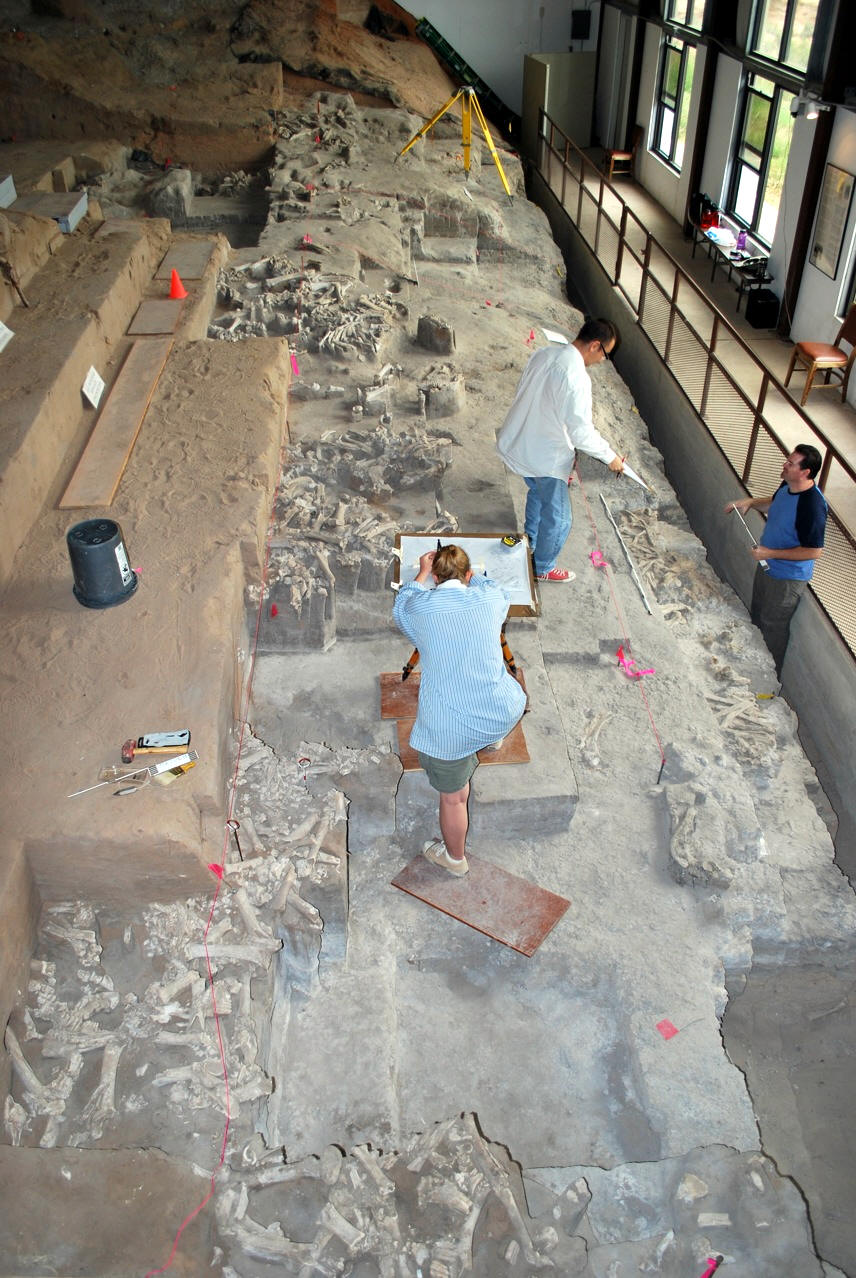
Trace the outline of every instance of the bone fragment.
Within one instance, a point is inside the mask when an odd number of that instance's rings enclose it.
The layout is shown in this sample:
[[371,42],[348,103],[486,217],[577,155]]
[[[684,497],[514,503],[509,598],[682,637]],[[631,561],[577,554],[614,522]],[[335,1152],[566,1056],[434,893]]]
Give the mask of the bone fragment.
[[[368,1150],[366,1146],[354,1146],[351,1151],[352,1155],[360,1162],[374,1183],[380,1194],[385,1197],[392,1195],[395,1191],[395,1186],[391,1179],[386,1176],[379,1166],[377,1160]],[[465,1210],[469,1209],[469,1199]]]
[[[275,938],[266,941],[260,938],[251,943],[237,944],[216,944],[208,946],[208,955],[212,961],[225,962],[251,962],[263,967],[269,966],[272,953],[282,948],[282,940]],[[205,947],[200,944],[189,944],[184,952],[189,959],[205,958]]]
[[240,822],[240,832],[239,837],[242,843],[242,850],[247,849],[252,853],[257,854],[263,850],[252,819],[249,815],[244,815]]
[[293,907],[310,922],[311,925],[319,929],[323,928],[323,920],[318,910],[308,902],[304,901],[297,893],[291,893],[288,898],[288,904]]
[[11,1094],[7,1094],[4,1106],[4,1126],[11,1145],[15,1147],[20,1146],[21,1138],[29,1123],[28,1117],[23,1107],[13,1100]]
[[290,863],[287,871],[276,893],[269,904],[269,908],[276,913],[280,912],[285,909],[292,887],[296,880],[296,871],[294,865]]
[[90,1127],[92,1136],[97,1140],[102,1135],[104,1122],[112,1115],[116,1113],[115,1101],[116,1079],[119,1061],[125,1044],[113,1041],[104,1048],[100,1079],[90,1099],[82,1111],[81,1121]]
[[157,991],[160,1001],[165,1004],[171,1002],[176,996],[202,979],[199,974],[191,969],[189,969],[173,980],[159,986]]
[[233,897],[246,929],[252,941],[264,941],[272,939],[272,932],[269,926],[262,921],[251,903],[245,887],[240,887],[234,892]]
[[469,1113],[464,1116],[464,1125],[469,1130],[473,1143],[472,1154],[473,1160],[485,1177],[490,1187],[499,1199],[508,1214],[512,1226],[520,1241],[525,1262],[531,1266],[539,1268],[554,1268],[553,1261],[538,1254],[533,1245],[521,1213],[498,1164],[478,1133],[473,1115]]
[[18,1077],[25,1091],[40,1101],[46,1101],[49,1096],[49,1088],[40,1080],[26,1060],[11,1026],[7,1025],[5,1033],[5,1044],[10,1056],[13,1070]]
[[338,1237],[350,1251],[354,1251],[365,1238],[365,1233],[354,1226],[329,1202],[323,1206],[319,1216],[320,1223],[327,1229]]

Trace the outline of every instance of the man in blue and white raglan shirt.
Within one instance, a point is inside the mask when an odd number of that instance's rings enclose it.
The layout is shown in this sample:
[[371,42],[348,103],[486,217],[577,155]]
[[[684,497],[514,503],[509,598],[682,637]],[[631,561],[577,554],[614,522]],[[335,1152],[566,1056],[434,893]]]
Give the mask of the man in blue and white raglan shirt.
[[417,717],[409,739],[433,788],[439,792],[440,840],[427,841],[422,850],[428,860],[457,877],[468,873],[465,846],[469,823],[467,805],[472,775],[478,765],[477,751],[497,746],[523,714],[527,698],[521,686],[505,669],[499,634],[508,611],[509,597],[499,584],[486,577],[473,577],[467,552],[452,544],[421,556],[415,579],[402,585],[394,601],[394,621],[420,652],[421,672]]
[[827,516],[827,502],[814,481],[823,460],[817,448],[809,444],[799,444],[787,458],[782,468],[782,483],[772,498],[743,498],[728,504],[725,508],[727,514],[734,508],[744,513],[752,508],[768,515],[762,543],[750,549],[753,558],[767,562],[769,571],[763,571],[760,562],[755,574],[750,614],[753,622],[759,627],[775,662],[777,676],[780,677],[788,641],[791,618],[812,575],[814,563],[822,554]]

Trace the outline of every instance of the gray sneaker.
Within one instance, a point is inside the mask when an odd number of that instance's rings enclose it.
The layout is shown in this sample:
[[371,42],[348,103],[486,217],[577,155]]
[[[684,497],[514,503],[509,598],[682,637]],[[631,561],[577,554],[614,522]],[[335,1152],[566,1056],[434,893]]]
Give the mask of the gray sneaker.
[[422,855],[433,864],[445,870],[456,877],[460,877],[468,873],[468,863],[465,857],[458,859],[451,857],[447,850],[443,840],[426,842],[422,850]]

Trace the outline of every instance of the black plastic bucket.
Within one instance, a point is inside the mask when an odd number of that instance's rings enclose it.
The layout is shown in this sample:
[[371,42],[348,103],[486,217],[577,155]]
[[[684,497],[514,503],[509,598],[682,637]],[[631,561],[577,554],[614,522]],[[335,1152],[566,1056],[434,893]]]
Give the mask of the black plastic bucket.
[[135,592],[138,582],[137,575],[130,567],[121,529],[117,523],[109,519],[95,519],[78,523],[67,532],[67,542],[74,578],[73,594],[84,607],[102,609],[121,603]]

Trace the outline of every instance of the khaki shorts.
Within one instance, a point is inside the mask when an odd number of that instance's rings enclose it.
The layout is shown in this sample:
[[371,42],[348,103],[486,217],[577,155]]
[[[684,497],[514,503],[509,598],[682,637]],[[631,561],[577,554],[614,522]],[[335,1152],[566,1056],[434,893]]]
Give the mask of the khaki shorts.
[[457,760],[445,760],[437,759],[421,752],[417,752],[420,765],[425,771],[432,788],[441,793],[456,793],[467,785],[478,765],[479,761],[476,753]]

